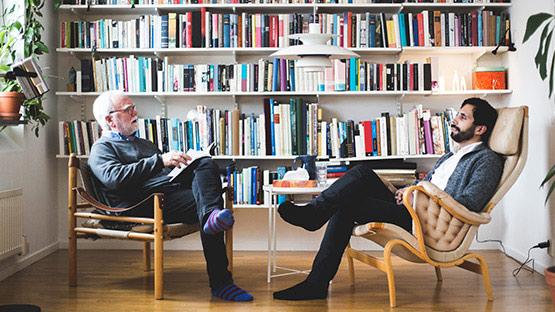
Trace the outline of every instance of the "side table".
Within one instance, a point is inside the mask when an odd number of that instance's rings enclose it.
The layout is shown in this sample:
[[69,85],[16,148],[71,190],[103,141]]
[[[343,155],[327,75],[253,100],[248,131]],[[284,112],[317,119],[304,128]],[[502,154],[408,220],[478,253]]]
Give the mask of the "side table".
[[[268,251],[267,274],[267,282],[270,283],[272,277],[276,277],[297,274],[308,274],[309,271],[303,271],[277,266],[276,259],[276,214],[278,206],[277,195],[318,195],[329,186],[309,188],[291,187],[274,187],[271,185],[264,185],[263,190],[267,195],[266,199],[269,199],[270,203],[268,211]],[[272,274],[273,271],[275,273],[277,269],[288,271],[287,273],[276,274]]]

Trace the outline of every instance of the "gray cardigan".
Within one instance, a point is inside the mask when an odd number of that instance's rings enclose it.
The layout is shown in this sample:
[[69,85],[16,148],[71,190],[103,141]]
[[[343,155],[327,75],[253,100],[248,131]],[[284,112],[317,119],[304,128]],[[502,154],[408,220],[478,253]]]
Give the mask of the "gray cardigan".
[[[489,149],[483,142],[472,151],[462,157],[458,163],[453,174],[449,177],[448,182],[444,191],[451,195],[455,200],[469,209],[476,212],[481,211],[493,194],[494,191],[498,185],[502,175],[504,162],[502,157],[490,149]],[[438,167],[454,153],[450,152],[439,159],[432,170],[427,175],[423,181],[430,181],[433,174]]]

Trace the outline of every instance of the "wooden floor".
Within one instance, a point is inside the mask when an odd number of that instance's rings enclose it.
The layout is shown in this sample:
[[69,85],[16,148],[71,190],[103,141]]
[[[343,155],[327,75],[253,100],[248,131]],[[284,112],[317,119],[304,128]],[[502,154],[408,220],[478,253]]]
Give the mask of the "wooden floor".
[[[457,268],[443,269],[443,283],[436,283],[434,270],[430,265],[412,264],[396,258],[394,262],[398,308],[389,309],[386,275],[382,272],[355,262],[357,278],[355,287],[349,286],[348,270],[346,261],[342,262],[340,269],[330,288],[329,299],[295,302],[277,301],[272,298],[272,292],[288,287],[304,279],[301,275],[275,278],[270,285],[266,281],[266,252],[235,252],[235,282],[253,295],[256,300],[246,303],[231,303],[212,297],[209,291],[204,259],[201,252],[165,251],[165,300],[158,301],[153,299],[153,272],[142,272],[142,251],[88,250],[78,252],[78,286],[70,288],[67,283],[67,250],[59,250],[27,268],[0,282],[0,305],[22,303],[39,305],[43,311],[190,311],[212,310],[217,311],[363,311],[526,311],[553,311],[553,306],[543,276],[536,273],[521,272],[517,279],[510,274],[518,264],[498,251],[479,252],[488,260],[495,302],[487,302],[481,276]],[[315,252],[279,252],[278,265],[305,269],[309,269]]]

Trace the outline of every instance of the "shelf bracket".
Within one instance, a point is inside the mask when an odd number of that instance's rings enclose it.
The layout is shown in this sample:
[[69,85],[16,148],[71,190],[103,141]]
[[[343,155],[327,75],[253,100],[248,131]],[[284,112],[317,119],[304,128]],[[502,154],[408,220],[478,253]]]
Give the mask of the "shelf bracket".
[[236,64],[238,64],[238,62],[236,50],[233,50],[232,53],[235,65]]
[[478,62],[482,57],[488,53],[488,52],[485,48],[484,50],[478,53],[473,55],[474,57],[474,67],[476,67],[478,63]]
[[76,16],[82,21],[86,20],[85,19],[83,15],[79,13],[76,9],[72,8],[71,10],[70,8],[70,12],[74,14]]
[[161,112],[161,116],[164,118],[168,117],[167,116],[167,107],[166,103],[165,98],[164,96],[156,95],[154,97],[160,104]]
[[402,114],[403,113],[402,106],[403,105],[402,100],[404,99],[405,95],[406,94],[401,94],[401,95],[397,97],[396,106],[396,116],[398,116]]
[[84,103],[84,101],[83,96],[79,95],[70,95],[70,98],[74,101],[79,103],[83,105]]
[[84,122],[86,119],[86,109],[85,105],[86,107],[84,100],[82,103],[81,101],[80,110],[81,118],[80,120]]
[[77,59],[77,60],[81,61],[82,59],[77,52],[71,51],[70,50],[70,55],[71,55]]
[[234,104],[234,108],[238,110],[240,109],[239,107],[239,103],[238,103],[236,94],[233,94],[232,97]]

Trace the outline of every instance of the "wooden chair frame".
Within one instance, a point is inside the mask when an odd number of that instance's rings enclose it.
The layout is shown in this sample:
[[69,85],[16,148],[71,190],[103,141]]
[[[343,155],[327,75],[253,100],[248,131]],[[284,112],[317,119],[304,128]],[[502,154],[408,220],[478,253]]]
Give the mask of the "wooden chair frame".
[[[396,296],[393,269],[391,260],[393,248],[397,245],[401,245],[423,261],[435,267],[436,276],[438,281],[442,281],[441,268],[458,267],[465,269],[483,276],[486,295],[489,301],[493,301],[493,297],[487,264],[484,258],[477,254],[472,253],[468,253],[456,260],[447,262],[438,262],[431,259],[427,253],[421,223],[417,215],[409,198],[414,191],[418,191],[423,193],[440,205],[454,217],[466,223],[473,225],[481,225],[467,219],[454,211],[439,198],[428,193],[423,187],[415,185],[408,188],[403,195],[403,202],[414,223],[413,235],[417,238],[418,244],[418,249],[416,249],[404,240],[398,239],[390,240],[384,247],[383,260],[356,250],[351,248],[349,243],[346,249],[350,276],[350,283],[353,287],[355,283],[354,267],[353,258],[376,268],[386,273],[388,282],[390,304],[391,308],[396,306]],[[376,223],[368,223],[369,230],[378,230],[384,228],[384,223]],[[477,259],[479,264],[467,260],[473,258]],[[489,206],[488,212],[494,207]]]
[[[100,229],[77,227],[77,218],[83,218],[148,224],[152,224],[154,228],[153,233],[142,233],[129,231],[107,230],[102,231],[102,235],[122,239],[134,240],[143,242],[143,262],[145,271],[151,271],[150,243],[154,241],[154,299],[163,299],[163,242],[173,238],[165,238],[164,233],[168,230],[168,226],[163,223],[164,194],[156,192],[138,204],[123,210],[131,210],[151,198],[154,200],[154,218],[119,216],[114,216],[88,212],[78,212],[77,209],[95,208],[107,211],[122,211],[122,209],[113,208],[102,204],[97,201],[82,188],[77,186],[77,174],[81,163],[75,154],[71,154],[68,166],[68,186],[69,244],[69,286],[77,286],[77,238],[89,238],[91,234],[98,234]],[[226,251],[228,259],[228,271],[233,272],[233,231],[230,229],[225,232]],[[225,209],[233,210],[233,191],[232,187],[225,187]],[[82,203],[77,203],[77,194],[83,199]]]
[[[483,257],[474,253],[466,253],[452,261],[434,261],[427,250],[421,222],[409,198],[415,192],[425,196],[432,200],[453,217],[473,227],[477,227],[483,223],[470,220],[457,212],[440,198],[431,194],[422,186],[415,185],[408,188],[403,195],[403,202],[414,224],[412,236],[416,237],[416,247],[408,242],[400,238],[394,238],[387,241],[383,246],[383,260],[353,249],[349,243],[346,249],[346,253],[349,269],[351,286],[354,286],[355,280],[353,259],[357,259],[386,273],[388,282],[390,304],[391,308],[396,306],[396,296],[394,278],[391,258],[394,247],[401,247],[417,257],[408,261],[427,263],[434,266],[437,280],[442,281],[441,268],[458,267],[482,275],[488,301],[493,301],[493,297],[487,263]],[[515,166],[499,186],[483,211],[489,215],[497,203],[505,195],[522,171],[526,162],[528,147],[528,106],[522,106],[523,114],[523,120],[520,132],[518,158]],[[387,224],[375,222],[361,226],[367,226],[365,232],[369,234],[379,233]],[[468,242],[467,249],[475,234],[469,237],[470,229],[462,242]],[[386,183],[390,189],[395,189],[390,183]],[[476,259],[478,263],[468,260]],[[488,218],[484,223],[490,222]]]

